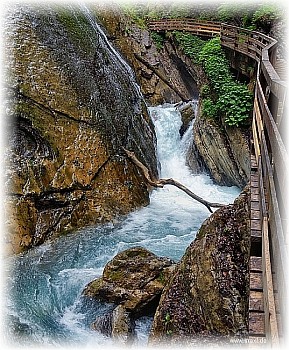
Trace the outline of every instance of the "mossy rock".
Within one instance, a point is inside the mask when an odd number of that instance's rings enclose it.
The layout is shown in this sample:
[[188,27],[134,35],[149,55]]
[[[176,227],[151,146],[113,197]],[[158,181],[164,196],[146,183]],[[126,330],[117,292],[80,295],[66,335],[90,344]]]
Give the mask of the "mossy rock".
[[248,336],[249,277],[250,232],[249,227],[249,187],[247,187],[235,201],[234,204],[223,207],[214,212],[203,224],[195,239],[188,248],[163,292],[155,315],[150,338],[151,345],[167,342],[174,344],[182,342],[187,345],[201,338],[206,341],[212,337],[221,337],[229,342],[231,336]]
[[95,280],[89,283],[84,290],[83,294],[88,297],[107,302],[124,305],[130,312],[140,315],[146,310],[151,309],[151,305],[158,299],[165,285],[170,278],[175,266],[171,260],[167,258],[159,257],[147,250],[141,247],[134,247],[119,253],[105,266],[102,277]]

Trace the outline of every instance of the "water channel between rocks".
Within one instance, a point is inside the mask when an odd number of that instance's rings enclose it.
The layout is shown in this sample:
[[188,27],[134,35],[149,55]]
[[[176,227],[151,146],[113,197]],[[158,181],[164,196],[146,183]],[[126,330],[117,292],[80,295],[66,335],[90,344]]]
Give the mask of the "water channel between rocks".
[[[6,260],[8,281],[6,285],[7,300],[5,304],[7,308],[7,317],[5,325],[5,335],[9,344],[20,346],[34,345],[41,346],[57,345],[86,346],[113,346],[112,341],[89,328],[97,315],[103,313],[112,306],[99,303],[90,306],[82,300],[81,293],[86,284],[101,274],[105,264],[119,252],[132,246],[143,246],[159,256],[165,256],[179,261],[187,247],[193,240],[201,224],[209,215],[208,209],[172,185],[152,191],[150,205],[132,213],[122,222],[81,230],[77,233],[70,234],[31,250],[27,253]],[[160,177],[164,178],[171,177],[185,185],[198,195],[211,202],[232,203],[241,191],[236,187],[217,186],[206,174],[193,175],[185,163],[185,153],[192,134],[191,126],[181,140],[179,132],[182,123],[180,114],[172,104],[149,108],[156,129],[158,146],[157,151],[160,164]],[[150,317],[144,317],[136,322],[137,334],[137,345],[145,345],[151,324]]]

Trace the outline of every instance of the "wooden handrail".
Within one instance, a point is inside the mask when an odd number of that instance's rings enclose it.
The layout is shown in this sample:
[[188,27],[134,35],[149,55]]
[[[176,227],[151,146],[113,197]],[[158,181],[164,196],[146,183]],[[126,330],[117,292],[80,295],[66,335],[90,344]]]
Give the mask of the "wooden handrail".
[[[194,20],[195,19],[165,19],[149,22],[148,26],[150,30],[159,31],[178,30],[191,32],[196,35],[207,37],[219,36],[223,46],[253,58],[258,63],[258,67],[256,80],[252,127],[255,152],[259,171],[259,179],[262,220],[261,224],[262,232],[263,274],[265,318],[267,336],[272,345],[278,345],[278,331],[274,298],[272,270],[275,274],[279,297],[281,301],[280,308],[282,319],[286,321],[287,313],[286,294],[289,289],[286,273],[288,262],[285,233],[289,229],[282,223],[287,221],[282,219],[281,208],[288,208],[286,197],[288,193],[287,187],[289,173],[288,168],[288,155],[278,128],[283,116],[286,96],[286,82],[281,79],[275,69],[277,41],[272,38],[261,33],[218,22]],[[269,103],[271,95],[277,104],[277,108],[273,108]]]

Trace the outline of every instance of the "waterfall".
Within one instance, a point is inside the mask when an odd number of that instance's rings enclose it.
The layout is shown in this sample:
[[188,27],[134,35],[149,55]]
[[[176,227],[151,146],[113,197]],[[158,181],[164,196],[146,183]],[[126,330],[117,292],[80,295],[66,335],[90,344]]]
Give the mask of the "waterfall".
[[139,85],[136,82],[136,78],[134,72],[127,62],[126,62],[120,54],[111,44],[107,38],[107,37],[100,26],[95,19],[89,8],[83,3],[79,3],[79,6],[85,15],[90,24],[94,30],[97,36],[99,36],[100,34],[101,39],[105,44],[110,51],[112,55],[112,57],[115,57],[118,61],[123,70],[123,75],[128,75],[138,94],[139,98],[143,99],[143,97],[141,93]]
[[[132,213],[121,222],[100,227],[87,228],[60,238],[54,241],[35,248],[24,254],[6,260],[8,281],[6,285],[6,311],[7,315],[4,333],[8,344],[38,345],[62,345],[85,346],[112,346],[111,340],[89,328],[97,315],[104,313],[111,305],[91,301],[91,305],[81,299],[81,293],[86,284],[101,274],[106,263],[121,250],[138,245],[142,246],[161,256],[167,256],[176,260],[181,258],[187,246],[192,242],[200,225],[210,215],[207,209],[178,189],[172,186],[167,186],[162,189],[157,189],[152,192],[150,205]],[[150,112],[156,128],[158,151],[162,177],[173,177],[207,200],[225,203],[233,202],[239,191],[236,187],[222,187],[214,184],[207,174],[193,175],[185,163],[186,135],[181,139],[179,133],[181,122],[181,116],[174,106],[151,107]],[[145,345],[151,322],[150,318],[144,317],[136,321],[137,345]],[[191,128],[186,132],[191,133]]]

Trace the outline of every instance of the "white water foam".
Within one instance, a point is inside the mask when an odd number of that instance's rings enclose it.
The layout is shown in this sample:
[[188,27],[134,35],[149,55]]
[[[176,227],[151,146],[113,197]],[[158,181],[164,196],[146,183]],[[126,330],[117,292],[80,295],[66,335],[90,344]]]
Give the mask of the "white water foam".
[[[112,340],[90,329],[90,325],[97,315],[107,312],[111,306],[95,302],[91,305],[84,301],[81,294],[86,284],[101,274],[106,263],[120,251],[135,246],[142,246],[161,256],[167,256],[178,261],[187,247],[193,240],[201,224],[210,214],[205,206],[194,200],[173,185],[151,191],[151,204],[132,213],[122,222],[116,225],[109,224],[102,227],[84,229],[76,233],[67,235],[10,260],[13,267],[7,289],[8,324],[5,331],[10,343],[17,344],[21,341],[24,345],[47,346],[61,346],[66,345],[78,347],[110,347],[115,345]],[[192,174],[185,162],[185,154],[188,141],[191,137],[191,127],[181,140],[179,133],[181,122],[181,116],[174,106],[167,105],[149,108],[154,121],[158,143],[158,155],[161,166],[160,177],[171,177],[182,183],[204,199],[214,202],[231,203],[239,193],[239,189],[235,187],[216,186],[207,174]],[[151,318],[145,317],[137,321],[137,346],[144,346],[147,342],[151,322]]]

